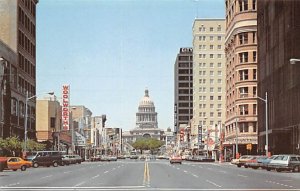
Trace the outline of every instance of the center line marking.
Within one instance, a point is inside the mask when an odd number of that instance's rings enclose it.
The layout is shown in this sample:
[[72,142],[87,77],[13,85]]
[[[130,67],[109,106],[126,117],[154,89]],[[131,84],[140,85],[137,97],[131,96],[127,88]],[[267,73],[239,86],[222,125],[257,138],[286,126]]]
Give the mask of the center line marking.
[[46,178],[52,177],[54,175],[50,175],[46,176],[41,178],[41,179]]
[[211,184],[212,184],[217,187],[221,187],[221,186],[211,181],[207,180],[205,181]]
[[104,174],[108,173],[110,171],[105,171]]
[[80,186],[81,185],[85,183],[85,181],[80,183],[75,185],[74,187]]
[[249,176],[242,175],[240,174],[236,175],[242,177],[247,178]]

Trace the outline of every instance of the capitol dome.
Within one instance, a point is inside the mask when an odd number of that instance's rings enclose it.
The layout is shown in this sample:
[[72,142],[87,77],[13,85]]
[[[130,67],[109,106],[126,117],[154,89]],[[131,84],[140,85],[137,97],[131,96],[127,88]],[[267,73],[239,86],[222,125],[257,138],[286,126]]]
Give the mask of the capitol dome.
[[145,95],[144,96],[139,103],[139,107],[154,107],[154,102],[150,99],[149,94],[149,92],[146,88],[145,93]]

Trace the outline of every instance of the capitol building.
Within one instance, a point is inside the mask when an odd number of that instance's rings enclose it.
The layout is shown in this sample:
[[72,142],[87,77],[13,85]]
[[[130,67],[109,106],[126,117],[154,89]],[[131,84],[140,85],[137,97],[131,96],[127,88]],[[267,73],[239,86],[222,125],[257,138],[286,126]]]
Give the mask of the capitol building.
[[124,131],[122,135],[123,141],[126,143],[131,143],[136,141],[137,139],[142,138],[154,138],[160,140],[165,140],[165,135],[164,130],[158,128],[157,116],[157,112],[155,111],[155,107],[154,102],[150,99],[149,94],[149,92],[146,88],[144,96],[140,101],[138,107],[138,111],[136,114],[136,124],[135,128],[129,131]]

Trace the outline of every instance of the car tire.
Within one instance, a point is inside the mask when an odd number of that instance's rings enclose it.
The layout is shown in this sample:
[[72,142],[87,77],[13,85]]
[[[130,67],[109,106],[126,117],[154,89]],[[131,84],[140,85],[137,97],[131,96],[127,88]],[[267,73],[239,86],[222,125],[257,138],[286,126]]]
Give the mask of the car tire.
[[240,167],[242,166],[238,164],[237,167],[241,168]]
[[278,168],[277,170],[276,168],[276,172],[281,172],[282,170]]
[[272,171],[270,170],[272,169],[267,167],[266,170],[268,171]]
[[300,166],[296,166],[293,168],[293,172],[300,172]]
[[13,169],[13,171],[17,171],[17,169]]
[[53,162],[53,166],[56,167],[58,166],[58,164],[55,160],[55,162]]
[[243,166],[246,168],[248,168],[248,166],[246,165]]
[[36,168],[40,167],[39,166],[39,164],[37,163],[33,163],[33,167]]
[[27,168],[24,164],[22,167],[21,165],[21,171],[26,171],[26,167]]

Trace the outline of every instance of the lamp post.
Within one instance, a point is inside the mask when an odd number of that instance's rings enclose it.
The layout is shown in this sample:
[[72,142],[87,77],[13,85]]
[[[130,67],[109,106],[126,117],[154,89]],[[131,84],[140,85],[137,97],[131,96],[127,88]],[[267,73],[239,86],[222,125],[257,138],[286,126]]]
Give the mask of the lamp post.
[[237,113],[236,111],[235,125],[236,129],[235,127],[236,131],[236,139],[235,144],[236,142],[235,148],[236,146],[235,150],[236,154],[235,152],[235,158],[239,158],[238,155],[238,151],[239,153],[238,148],[238,122]]
[[266,156],[268,156],[268,146],[269,148],[268,141],[268,100],[267,91],[265,94],[265,99],[261,98],[262,97],[257,96],[257,98],[265,102],[265,109],[266,107],[265,112],[265,121],[266,125],[265,129],[266,133],[266,143],[265,148],[266,152]]
[[[27,130],[28,132],[27,128],[28,129],[27,127],[28,123],[27,125],[28,111],[28,101],[38,96],[36,95],[29,97],[29,93],[27,89],[26,93],[25,106],[25,117],[24,124],[25,122],[24,127],[24,153],[26,153],[27,149]],[[53,95],[54,95],[54,92],[49,92],[46,94]]]

